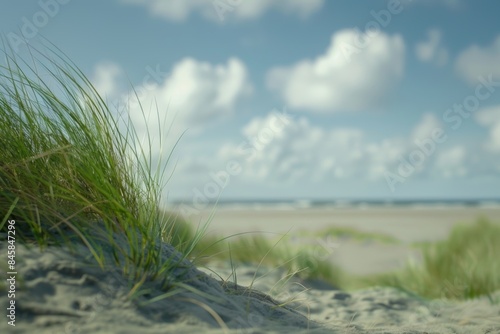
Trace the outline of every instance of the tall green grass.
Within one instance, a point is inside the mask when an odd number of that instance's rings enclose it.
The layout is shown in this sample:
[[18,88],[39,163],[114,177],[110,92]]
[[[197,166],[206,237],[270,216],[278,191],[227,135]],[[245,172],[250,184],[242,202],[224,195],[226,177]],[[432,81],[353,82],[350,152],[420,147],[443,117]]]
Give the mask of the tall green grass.
[[[8,50],[4,51],[6,62],[0,69],[0,213],[12,212],[0,222],[0,231],[4,231],[7,218],[16,220],[16,237],[19,242],[36,245],[42,248],[52,244],[72,246],[75,238],[87,245],[97,262],[104,267],[106,263],[101,241],[111,244],[115,261],[124,268],[124,272],[134,278],[155,277],[172,265],[161,260],[159,243],[162,232],[168,239],[169,233],[164,233],[169,218],[159,211],[166,161],[160,161],[155,167],[152,163],[151,152],[138,145],[139,139],[129,118],[120,118],[111,110],[82,72],[58,50],[53,47],[41,52],[31,49],[32,57],[29,61],[21,59]],[[117,231],[126,236],[127,245],[121,245],[112,238]],[[99,241],[96,235],[97,229],[102,232]]]

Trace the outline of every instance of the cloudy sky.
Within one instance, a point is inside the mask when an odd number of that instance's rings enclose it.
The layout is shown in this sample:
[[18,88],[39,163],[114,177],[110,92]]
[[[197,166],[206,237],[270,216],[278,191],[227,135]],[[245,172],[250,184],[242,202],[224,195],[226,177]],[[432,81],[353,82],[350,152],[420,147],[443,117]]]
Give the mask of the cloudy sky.
[[[153,155],[166,157],[177,140],[181,139],[170,161],[171,177],[164,192],[169,200],[182,199],[200,201],[221,198],[243,199],[296,198],[330,199],[334,198],[395,199],[422,198],[499,198],[500,192],[500,2],[492,0],[393,0],[389,1],[291,0],[31,0],[10,2],[0,10],[0,31],[21,57],[27,55],[26,43],[37,45],[43,36],[63,50],[88,76],[110,104],[120,107],[126,102],[139,133],[144,133],[146,126],[156,132],[160,118],[162,131],[168,138],[153,143]],[[139,105],[147,114],[145,122]]]

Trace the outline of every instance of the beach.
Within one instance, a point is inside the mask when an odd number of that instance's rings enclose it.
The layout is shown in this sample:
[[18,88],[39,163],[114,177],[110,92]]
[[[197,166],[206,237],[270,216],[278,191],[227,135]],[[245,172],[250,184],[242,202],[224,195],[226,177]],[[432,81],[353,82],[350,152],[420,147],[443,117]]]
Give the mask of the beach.
[[304,232],[318,231],[330,227],[348,227],[364,232],[379,233],[393,237],[400,242],[391,244],[373,241],[358,242],[347,238],[334,240],[336,247],[329,258],[343,269],[351,273],[360,275],[385,272],[399,269],[410,259],[418,262],[420,254],[413,244],[424,242],[431,242],[446,239],[453,227],[459,224],[473,224],[480,216],[497,222],[500,218],[500,206],[496,205],[475,206],[471,207],[460,205],[412,205],[395,207],[383,206],[371,206],[315,207],[303,208],[291,205],[271,206],[256,205],[252,207],[246,206],[229,206],[201,211],[199,215],[190,217],[193,224],[204,224],[213,216],[209,223],[207,233],[224,237],[248,232],[276,237],[286,234],[303,238]]
[[[17,315],[15,329],[2,321],[0,328],[2,333],[161,333],[257,334],[262,333],[351,333],[355,334],[378,333],[439,334],[500,333],[500,304],[492,304],[489,298],[485,297],[467,301],[454,301],[442,299],[428,300],[391,287],[376,287],[353,291],[345,291],[319,284],[306,288],[299,279],[286,277],[286,273],[276,268],[246,264],[237,264],[237,284],[229,278],[234,274],[232,266],[218,262],[197,268],[184,259],[171,246],[164,244],[162,253],[165,260],[178,258],[180,269],[168,274],[176,276],[189,287],[168,298],[160,297],[167,291],[155,281],[144,281],[143,294],[132,301],[128,299],[131,287],[118,266],[108,266],[103,272],[90,260],[90,252],[81,244],[74,254],[65,247],[49,247],[44,252],[19,245],[17,253],[23,278],[16,297]],[[402,244],[384,246],[410,249],[411,242],[442,239],[457,222],[466,222],[481,214],[495,219],[500,211],[496,208],[464,208],[453,210],[434,209],[380,208],[361,209],[343,208],[344,209],[246,210],[222,209],[217,212],[209,227],[209,233],[225,235],[248,231],[269,231],[273,233],[300,233],[307,230],[320,229],[330,224],[344,224],[368,231],[388,233],[400,239]],[[339,246],[334,262],[355,273],[369,272],[397,269],[407,254],[389,248],[385,254],[380,243],[374,242],[357,243],[347,240]],[[0,247],[0,256],[6,257],[5,242]],[[6,294],[1,294],[0,303],[6,305]],[[491,297],[500,300],[500,292]],[[156,297],[156,302],[148,303]]]

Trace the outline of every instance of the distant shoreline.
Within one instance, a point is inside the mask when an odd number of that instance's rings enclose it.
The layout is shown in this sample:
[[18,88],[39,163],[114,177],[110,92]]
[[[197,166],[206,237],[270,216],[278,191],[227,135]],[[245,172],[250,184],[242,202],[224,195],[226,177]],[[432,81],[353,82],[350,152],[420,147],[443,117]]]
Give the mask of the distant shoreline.
[[[288,210],[314,208],[358,208],[362,209],[366,208],[387,207],[404,207],[434,209],[457,207],[480,208],[487,207],[500,208],[500,199],[492,199],[484,198],[482,199],[410,199],[394,200],[372,199],[338,199],[334,200],[312,199],[237,199],[214,201],[205,203],[206,208],[211,208],[215,207],[223,209],[267,209]],[[182,205],[193,205],[193,199],[189,200],[174,200],[168,206],[174,209]]]

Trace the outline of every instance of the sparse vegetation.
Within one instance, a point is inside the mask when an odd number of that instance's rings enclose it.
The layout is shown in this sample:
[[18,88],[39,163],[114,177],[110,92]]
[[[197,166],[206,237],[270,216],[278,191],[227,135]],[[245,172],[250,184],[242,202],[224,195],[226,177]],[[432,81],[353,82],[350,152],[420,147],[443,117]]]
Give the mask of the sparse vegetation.
[[424,261],[420,264],[410,264],[401,272],[379,275],[369,278],[362,279],[364,285],[386,285],[400,288],[428,298],[469,299],[491,294],[500,290],[500,225],[492,223],[484,219],[480,219],[474,225],[460,225],[454,228],[447,239],[439,242],[421,245]]
[[[399,288],[427,298],[468,299],[491,294],[500,290],[500,262],[497,257],[500,252],[500,225],[482,219],[471,225],[460,225],[454,228],[448,239],[434,243],[424,243],[420,245],[423,255],[423,263],[410,263],[403,270],[392,273],[362,277],[350,275],[333,265],[328,257],[323,257],[309,245],[297,246],[290,242],[290,237],[285,237],[280,240],[273,239],[263,235],[244,235],[237,238],[230,238],[225,242],[218,242],[219,238],[211,237],[202,239],[193,252],[206,262],[213,259],[226,260],[230,257],[236,263],[262,264],[268,267],[281,267],[304,278],[318,278],[344,289],[355,289],[374,286],[390,286]],[[387,239],[376,234],[364,233],[351,229],[332,229],[337,237],[343,234],[362,236],[361,240],[368,240],[369,236],[380,242],[395,242],[391,237]],[[320,235],[326,235],[323,231]]]
[[360,231],[353,228],[336,226],[337,227],[331,227],[319,232],[318,234],[319,236],[341,238],[352,239],[361,242],[371,241],[375,241],[390,244],[398,243],[399,241],[395,238],[389,235],[381,233],[369,232]]

